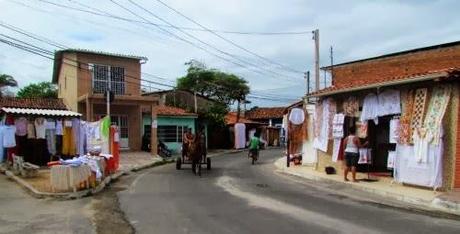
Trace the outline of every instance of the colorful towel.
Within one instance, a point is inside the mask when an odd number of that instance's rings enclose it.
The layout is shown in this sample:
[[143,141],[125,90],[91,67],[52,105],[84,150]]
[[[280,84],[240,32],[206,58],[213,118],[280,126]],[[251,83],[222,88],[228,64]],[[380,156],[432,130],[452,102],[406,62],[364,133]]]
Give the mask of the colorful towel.
[[411,120],[411,131],[414,132],[416,128],[417,129],[423,127],[424,120],[426,109],[426,107],[428,92],[427,88],[416,89],[415,94],[413,108],[413,112]]
[[442,123],[442,120],[446,111],[449,101],[451,93],[451,85],[439,85],[441,86],[436,86],[433,90],[429,104],[427,114],[425,119],[424,126],[433,136],[433,144],[438,145],[440,137],[440,131]]

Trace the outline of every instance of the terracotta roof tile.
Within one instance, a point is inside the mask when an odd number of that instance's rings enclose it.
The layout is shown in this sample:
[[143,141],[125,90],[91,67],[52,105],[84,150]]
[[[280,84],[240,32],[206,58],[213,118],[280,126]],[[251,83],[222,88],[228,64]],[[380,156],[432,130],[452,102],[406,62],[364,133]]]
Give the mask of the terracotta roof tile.
[[353,89],[358,89],[381,84],[383,87],[387,83],[403,81],[408,81],[415,80],[418,78],[425,76],[447,73],[449,77],[449,75],[455,74],[457,78],[459,76],[460,68],[447,68],[445,69],[433,70],[420,73],[416,73],[408,75],[395,76],[391,77],[384,77],[377,79],[368,80],[352,79],[354,81],[348,83],[329,87],[310,94],[309,96],[321,96],[341,92],[346,92]]
[[183,109],[175,107],[169,106],[158,106],[157,109],[157,114],[160,116],[196,116],[198,115],[194,113],[190,113]]
[[[234,125],[236,122],[237,117],[237,113],[235,112],[229,112],[225,117],[225,123],[228,125]],[[241,116],[240,115],[239,122],[239,123],[250,124],[264,124],[262,123],[250,120]]]
[[67,108],[62,99],[40,98],[19,98],[3,97],[1,98],[0,99],[0,108],[3,107],[23,108],[38,109],[44,109],[63,110],[67,110]]
[[283,116],[286,110],[286,107],[261,107],[246,112],[246,116],[245,117],[249,119],[266,119],[279,118],[283,118]]

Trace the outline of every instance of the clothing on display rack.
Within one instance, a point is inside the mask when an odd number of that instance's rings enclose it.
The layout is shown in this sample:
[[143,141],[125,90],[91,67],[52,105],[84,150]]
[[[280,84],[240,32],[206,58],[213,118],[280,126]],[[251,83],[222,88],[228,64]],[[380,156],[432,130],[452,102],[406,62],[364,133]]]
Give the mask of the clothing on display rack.
[[364,122],[368,120],[373,120],[376,125],[378,124],[379,108],[379,104],[377,95],[370,93],[364,98],[361,116],[360,119],[361,122]]
[[63,134],[63,125],[62,120],[56,120],[56,135],[58,135],[62,136]]
[[433,90],[428,106],[427,114],[425,119],[424,126],[426,128],[432,133],[433,137],[433,142],[436,146],[439,142],[438,139],[440,138],[439,136],[443,118],[445,114],[449,101],[451,93],[451,85],[439,85],[441,86],[436,86]]
[[72,119],[72,129],[73,139],[75,143],[75,149],[76,155],[83,155],[83,152],[80,152],[81,147],[80,146],[80,120],[76,118]]
[[[428,89],[426,88],[416,89],[415,93],[411,123],[411,130],[414,135],[414,131],[419,128],[422,128],[423,126],[424,119],[426,110],[426,106],[428,93]],[[412,140],[409,142],[412,142],[413,138]]]
[[87,149],[87,138],[86,140],[87,125],[85,121],[80,121],[80,124],[79,129],[80,127],[79,136],[79,140],[80,144],[79,145],[79,149],[80,155],[85,154],[88,152]]
[[46,120],[43,118],[36,118],[34,122],[35,130],[36,134],[36,138],[39,139],[46,139]]
[[360,138],[367,138],[368,132],[368,125],[367,121],[364,122],[358,121],[354,124],[356,124],[356,135]]
[[414,145],[414,154],[417,162],[420,163],[427,163],[428,157],[428,152],[429,142],[431,142],[433,138],[433,137],[430,131],[424,128],[419,128],[414,131],[413,139]]
[[411,123],[413,111],[414,103],[414,91],[412,90],[405,90],[401,92],[401,94],[402,114],[400,118],[400,125],[399,129],[398,138],[399,139],[398,143],[401,144],[407,145],[412,143],[412,130]]
[[359,101],[356,97],[352,96],[347,99],[347,100],[343,102],[343,106],[344,114],[345,116],[354,117],[358,117],[359,115]]
[[5,126],[4,125],[0,125],[0,163],[2,163],[3,162],[5,158],[5,153],[4,155],[5,151],[4,153],[5,150],[3,146],[3,138]]
[[315,138],[320,136],[323,124],[323,104],[327,103],[323,100],[322,101],[318,101],[315,107],[314,122],[314,136]]
[[48,150],[51,155],[56,155],[56,138],[55,129],[46,129],[46,138]]
[[333,162],[337,162],[339,159],[339,155],[341,147],[342,149],[342,144],[343,142],[341,138],[335,138],[333,142],[333,149],[332,160]]
[[397,182],[429,187],[435,188],[440,188],[442,184],[443,165],[442,161],[443,157],[443,143],[441,139],[438,145],[429,144],[428,149],[428,159],[426,164],[422,164],[420,167],[414,156],[414,146],[398,144],[396,148],[397,154],[395,158],[394,177]]
[[24,117],[20,117],[15,120],[16,131],[16,135],[19,136],[26,136],[27,134],[27,130],[28,120]]
[[3,143],[2,143],[4,148],[12,148],[16,146],[16,140],[15,135],[16,131],[16,127],[11,125],[5,125],[3,131]]
[[332,123],[333,116],[330,116],[332,112],[330,111],[330,107],[331,101],[330,103],[328,99],[323,99],[321,105],[318,105],[323,109],[319,110],[314,109],[316,110],[314,111],[319,111],[319,113],[315,113],[315,117],[320,119],[319,121],[315,119],[315,123],[321,123],[321,125],[319,129],[319,135],[315,136],[313,144],[313,147],[320,150],[324,152],[327,152],[329,137],[329,132],[333,133],[332,132],[331,125],[329,125],[329,121],[330,119]]
[[110,134],[110,130],[111,120],[109,116],[105,116],[105,117],[101,119],[101,134],[102,144],[101,153],[106,154],[110,154],[110,144],[109,140]]
[[344,123],[345,115],[342,113],[338,113],[340,114],[335,114],[333,120],[333,132],[332,134],[334,139],[336,138],[340,138],[344,137]]
[[290,111],[289,118],[290,123],[294,124],[295,125],[299,125],[303,123],[305,119],[305,114],[303,109],[299,108],[294,108]]
[[388,152],[387,167],[389,169],[393,169],[395,166],[395,158],[397,154],[396,151],[390,151]]
[[400,120],[397,118],[395,118],[391,120],[390,119],[389,137],[389,143],[395,144],[398,143],[399,137],[399,132],[400,132],[399,128],[400,124]]
[[371,153],[372,149],[368,148],[363,148],[359,149],[359,157],[358,164],[371,164],[372,162],[372,157]]
[[70,156],[74,156],[76,153],[76,148],[74,138],[74,136],[72,132],[72,127],[67,125],[66,124],[63,130],[62,143],[62,155]]
[[31,122],[28,122],[27,129],[27,138],[30,139],[35,139],[36,137],[34,122],[33,121],[29,121]]
[[379,93],[378,98],[378,115],[381,116],[392,115],[401,113],[400,91],[398,90],[389,89]]
[[245,138],[246,131],[246,127],[244,123],[236,123],[234,127],[235,141],[235,149],[241,149],[245,148],[246,144],[246,136]]
[[329,98],[327,99],[328,105],[328,113],[329,111],[327,118],[327,129],[328,127],[327,138],[329,139],[333,139],[332,133],[333,131],[332,127],[333,125],[333,121],[334,117],[337,112],[337,106],[336,102],[333,98]]

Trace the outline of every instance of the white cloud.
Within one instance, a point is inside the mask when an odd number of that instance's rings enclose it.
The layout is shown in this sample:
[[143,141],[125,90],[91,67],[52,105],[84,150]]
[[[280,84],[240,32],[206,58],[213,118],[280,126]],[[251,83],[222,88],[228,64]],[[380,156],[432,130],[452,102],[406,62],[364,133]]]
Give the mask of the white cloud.
[[[206,26],[210,28],[237,31],[308,31],[316,28],[320,28],[321,64],[326,66],[329,62],[329,46],[334,46],[334,61],[343,62],[407,49],[460,40],[460,21],[457,13],[460,3],[454,0],[438,1],[365,1],[260,0],[196,0],[192,1],[163,0],[168,4]],[[271,89],[281,87],[292,87],[288,89],[272,90],[266,93],[273,95],[302,95],[305,86],[301,74],[287,74],[298,77],[298,86],[292,88],[293,83],[285,80],[255,73],[221,60],[186,43],[168,36],[151,26],[143,26],[55,7],[36,0],[0,0],[0,9],[9,9],[0,13],[0,20],[67,45],[74,47],[147,56],[150,61],[142,67],[144,71],[174,80],[185,73],[184,63],[192,58],[204,61],[208,66],[239,74],[249,81],[253,89]],[[297,36],[251,36],[222,34],[223,36],[256,53],[299,70],[311,69],[313,64],[313,42],[310,34]],[[0,72],[11,74],[19,81],[21,86],[38,81],[51,80],[52,68],[52,61],[0,44]],[[253,56],[206,32],[188,32],[222,50],[262,66],[263,62]],[[176,25],[191,27],[197,27],[153,0],[134,0],[159,16]],[[134,16],[108,1],[81,0],[80,2],[116,15],[136,19]],[[52,46],[37,42],[0,27],[0,32],[54,50]],[[125,0],[118,1],[155,23],[163,23],[154,17],[131,5]],[[63,1],[49,0],[57,3],[81,7],[71,1]],[[198,44],[195,40],[172,29],[167,29]],[[254,105],[267,104],[267,101],[260,102],[256,101]],[[276,70],[279,74],[285,72]],[[268,104],[279,105],[273,102]],[[274,69],[264,64],[269,69]]]

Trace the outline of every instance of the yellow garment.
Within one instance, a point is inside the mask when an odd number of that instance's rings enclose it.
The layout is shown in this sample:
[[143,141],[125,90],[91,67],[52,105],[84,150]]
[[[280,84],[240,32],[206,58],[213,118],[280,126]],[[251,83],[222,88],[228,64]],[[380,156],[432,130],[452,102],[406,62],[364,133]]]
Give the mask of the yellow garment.
[[74,137],[72,131],[72,127],[65,127],[63,131],[63,135],[62,152],[63,155],[75,155],[76,153],[76,146]]

